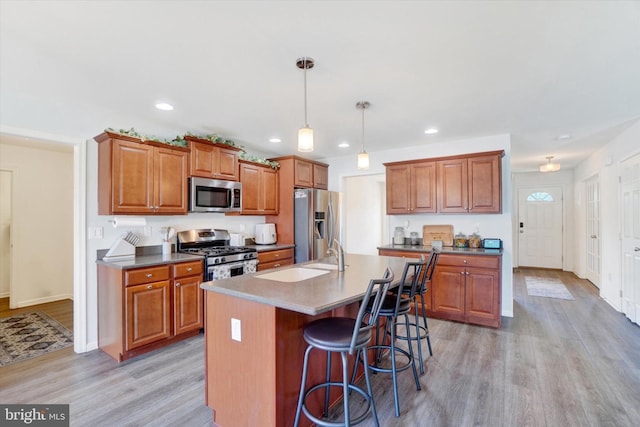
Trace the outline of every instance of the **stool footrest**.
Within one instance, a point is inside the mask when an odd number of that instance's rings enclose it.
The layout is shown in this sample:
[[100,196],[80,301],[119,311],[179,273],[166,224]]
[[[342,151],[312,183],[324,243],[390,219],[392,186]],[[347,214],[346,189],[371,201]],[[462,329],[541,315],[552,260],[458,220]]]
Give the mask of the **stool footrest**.
[[[342,389],[344,386],[343,382],[335,382],[324,382],[313,386],[306,391],[303,398],[302,410],[307,417],[317,425],[329,427],[338,426],[344,426],[344,420],[338,420],[334,422],[328,420],[324,418],[320,418],[310,413],[306,405],[306,399],[311,393],[317,390],[327,388],[333,386]],[[363,413],[357,417],[350,420],[350,424],[353,425],[357,424],[367,419],[371,410],[372,399],[371,398],[364,389],[354,384],[348,384],[349,391],[355,391],[361,395],[367,401],[367,405]]]

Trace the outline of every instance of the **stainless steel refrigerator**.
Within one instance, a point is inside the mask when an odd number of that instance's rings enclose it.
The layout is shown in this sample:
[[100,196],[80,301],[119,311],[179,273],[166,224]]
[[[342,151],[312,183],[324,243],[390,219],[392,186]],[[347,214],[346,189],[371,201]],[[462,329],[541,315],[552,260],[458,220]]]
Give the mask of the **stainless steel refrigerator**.
[[341,233],[340,222],[342,193],[332,191],[312,189],[299,189],[294,191],[294,225],[295,263],[303,262],[328,256],[327,251],[336,238],[341,243]]

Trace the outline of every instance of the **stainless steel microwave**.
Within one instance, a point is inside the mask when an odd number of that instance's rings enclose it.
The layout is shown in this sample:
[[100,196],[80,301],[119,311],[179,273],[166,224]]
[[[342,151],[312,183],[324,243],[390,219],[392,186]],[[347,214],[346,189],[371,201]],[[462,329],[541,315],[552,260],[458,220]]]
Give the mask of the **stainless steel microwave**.
[[241,183],[239,182],[209,179],[203,178],[193,177],[189,179],[189,212],[238,212],[242,210],[241,193]]

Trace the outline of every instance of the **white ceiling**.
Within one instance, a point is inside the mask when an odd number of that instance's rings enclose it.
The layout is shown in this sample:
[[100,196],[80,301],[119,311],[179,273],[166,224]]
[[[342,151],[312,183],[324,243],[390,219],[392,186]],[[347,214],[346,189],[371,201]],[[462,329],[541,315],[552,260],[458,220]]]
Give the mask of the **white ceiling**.
[[[316,150],[305,157],[320,159],[344,154],[356,156],[361,144],[361,114],[354,104],[364,99],[372,104],[365,114],[365,143],[368,151],[508,133],[512,134],[512,170],[532,171],[551,154],[566,168],[573,167],[594,149],[607,142],[640,116],[640,1],[180,1],[24,1],[0,0],[0,123],[4,126],[83,138],[93,137],[107,127],[134,128],[144,134],[168,137],[186,133],[217,133],[245,147],[249,153],[275,155],[294,154],[297,129],[304,124],[303,72],[294,65],[298,57],[311,56],[317,64],[308,73],[308,120],[316,135]],[[164,99],[176,107],[170,112],[155,110],[154,104]],[[424,130],[432,125],[441,129],[438,135],[424,135]],[[267,142],[273,135],[283,139],[279,144]],[[336,146],[345,140],[352,145],[345,150]],[[558,141],[560,134],[571,134],[571,139]]]

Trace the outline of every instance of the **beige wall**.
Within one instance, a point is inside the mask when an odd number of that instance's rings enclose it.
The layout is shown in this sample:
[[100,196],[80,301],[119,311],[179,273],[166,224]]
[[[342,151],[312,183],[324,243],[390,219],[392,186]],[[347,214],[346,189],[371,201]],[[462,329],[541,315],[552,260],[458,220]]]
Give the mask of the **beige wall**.
[[12,172],[12,259],[11,308],[20,307],[73,297],[73,148],[66,145],[39,144],[25,140],[2,135],[0,139],[0,169]]

